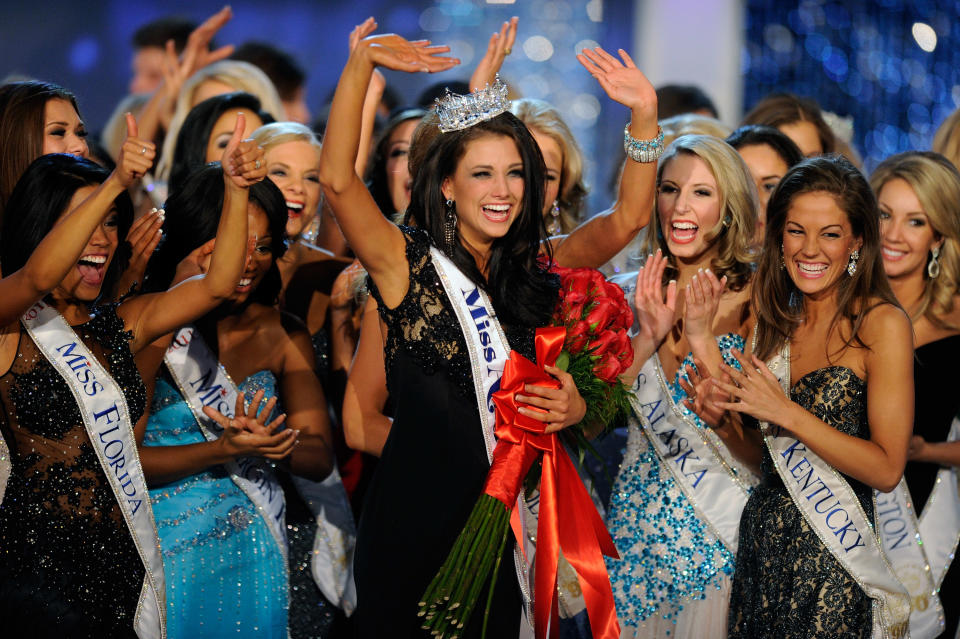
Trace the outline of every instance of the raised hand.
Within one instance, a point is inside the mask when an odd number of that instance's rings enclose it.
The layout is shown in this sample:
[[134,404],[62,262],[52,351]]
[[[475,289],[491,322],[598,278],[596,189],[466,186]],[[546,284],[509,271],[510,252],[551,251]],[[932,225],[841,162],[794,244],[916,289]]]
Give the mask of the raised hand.
[[233,458],[255,456],[275,460],[279,460],[288,456],[296,444],[299,431],[290,429],[277,432],[287,416],[282,414],[267,424],[266,420],[276,403],[276,397],[272,397],[261,412],[259,408],[265,392],[259,390],[249,408],[244,407],[244,399],[242,394],[238,394],[234,417],[230,418],[208,406],[203,407],[204,414],[223,428],[223,432],[218,441],[226,454]]
[[546,433],[552,433],[580,422],[586,414],[586,405],[570,374],[560,368],[545,366],[544,370],[558,380],[562,386],[558,389],[535,385],[525,385],[524,389],[525,395],[514,395],[517,401],[539,408],[540,410],[524,407],[518,409],[520,413],[539,421],[546,422]]
[[644,265],[639,269],[635,294],[635,308],[642,336],[652,341],[655,347],[662,341],[676,321],[677,282],[671,279],[664,292],[662,285],[662,278],[668,261],[659,249],[656,253],[648,258]]
[[154,208],[148,213],[142,216],[133,223],[127,236],[126,241],[131,245],[131,255],[128,266],[121,277],[115,289],[117,297],[123,296],[133,289],[134,285],[142,282],[147,265],[162,236],[162,225],[164,221],[164,210]]
[[399,71],[414,72],[428,72],[433,73],[447,70],[459,64],[459,59],[439,55],[450,51],[448,46],[434,46],[427,40],[409,41],[395,33],[368,37],[361,42],[362,46],[358,46],[357,50],[364,49],[368,52],[374,65]]
[[266,164],[263,150],[253,139],[241,140],[245,129],[245,118],[242,113],[238,113],[234,130],[230,139],[222,154],[221,163],[228,184],[240,188],[245,189],[264,178],[266,174]]
[[508,21],[503,23],[499,32],[494,32],[489,41],[487,51],[480,61],[471,77],[469,86],[472,92],[482,89],[488,84],[492,84],[504,61],[506,56],[510,54],[515,42],[517,33],[518,17],[514,16]]
[[378,26],[378,24],[372,16],[367,18],[364,22],[354,27],[349,36],[349,51],[353,52],[362,40],[374,32]]
[[120,149],[117,160],[117,165],[114,173],[124,188],[129,188],[136,180],[141,178],[152,167],[156,152],[156,147],[152,142],[140,139],[138,135],[138,128],[134,116],[129,112],[125,114],[127,127],[127,137]]
[[709,268],[695,274],[685,289],[684,312],[684,330],[687,334],[689,340],[713,338],[713,323],[727,280],[726,276],[718,280]]
[[622,62],[611,55],[600,47],[593,49],[584,48],[576,58],[600,84],[609,97],[633,110],[648,110],[652,108],[655,114],[657,102],[655,89],[646,77],[637,67],[627,52],[622,49],[618,50]]
[[161,110],[160,117],[165,127],[169,125],[182,86],[195,72],[210,64],[228,58],[234,51],[233,45],[226,45],[211,52],[209,47],[214,35],[232,18],[232,9],[227,5],[206,20],[191,33],[181,55],[177,54],[173,40],[168,40],[165,47],[162,69],[164,78]]

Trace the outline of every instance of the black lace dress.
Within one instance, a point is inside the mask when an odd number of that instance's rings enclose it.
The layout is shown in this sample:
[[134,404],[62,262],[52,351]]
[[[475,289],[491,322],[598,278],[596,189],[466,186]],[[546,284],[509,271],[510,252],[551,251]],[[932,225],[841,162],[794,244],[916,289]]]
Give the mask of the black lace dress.
[[[355,562],[355,574],[358,597],[357,620],[358,636],[366,638],[428,637],[417,614],[417,602],[446,557],[481,491],[489,466],[474,393],[468,354],[459,325],[430,259],[428,239],[424,232],[405,228],[410,276],[409,292],[395,309],[387,309],[375,287],[371,287],[388,330],[385,358],[389,393],[395,400],[395,419],[366,498],[359,525]],[[517,637],[519,628],[522,600],[514,568],[512,543],[508,543],[498,574],[487,637]],[[533,331],[506,331],[511,347],[534,360]],[[483,616],[481,611],[464,630],[463,637],[479,637]]]
[[[77,405],[68,386],[21,326],[17,355],[9,371],[0,376],[0,428],[11,455],[12,469],[0,513],[0,635],[14,637],[90,637],[105,638],[135,637],[133,622],[144,575],[143,565],[117,502],[88,437]],[[124,391],[132,420],[136,421],[144,410],[145,390],[128,346],[128,336],[113,306],[106,306],[90,321],[73,329]]]
[[[791,499],[769,457],[766,453],[762,462],[762,481],[753,491],[743,511],[729,614],[729,637],[747,639],[775,638],[780,639],[869,639],[871,631],[871,600],[824,546]],[[791,399],[837,430],[861,438],[868,438],[866,383],[845,367],[833,366],[812,371],[796,382],[790,391]],[[845,477],[872,522],[873,518],[872,489],[858,481]]]

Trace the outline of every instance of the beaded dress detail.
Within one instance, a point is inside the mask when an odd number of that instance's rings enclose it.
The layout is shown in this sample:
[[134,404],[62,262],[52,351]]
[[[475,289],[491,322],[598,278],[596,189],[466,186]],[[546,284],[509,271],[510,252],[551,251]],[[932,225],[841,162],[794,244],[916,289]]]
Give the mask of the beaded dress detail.
[[[734,556],[711,531],[667,470],[662,468],[660,460],[639,423],[631,420],[628,431],[627,450],[615,481],[608,510],[607,525],[622,559],[606,559],[619,619],[624,636],[675,636],[675,624],[679,615],[691,601],[721,595],[719,589],[728,584],[734,568]],[[693,355],[687,354],[672,381],[667,385],[676,408],[700,428],[707,428],[698,417],[681,404],[686,397],[678,379],[686,379],[685,367],[693,365]],[[740,368],[730,352],[743,349],[745,342],[739,334],[732,333],[716,337],[725,363]],[[737,474],[746,479],[751,473],[745,471]]]
[[[794,503],[766,452],[762,461],[762,480],[749,498],[741,520],[738,560],[730,606],[730,637],[748,639],[759,637],[794,639],[829,637],[833,639],[868,639],[871,634],[871,600],[822,543]],[[832,366],[812,371],[797,381],[790,390],[791,399],[835,429],[852,436],[868,439],[866,383],[847,367]],[[873,519],[872,489],[857,481],[845,476],[871,523]]]
[[[167,584],[167,626],[169,639],[200,637],[208,638],[250,636],[281,639],[287,637],[288,578],[285,560],[264,520],[248,497],[233,481],[224,467],[214,466],[203,471],[151,489],[150,493],[157,525]],[[157,379],[144,446],[164,446],[194,444],[207,441],[187,404],[164,366]],[[265,389],[267,397],[276,394],[276,380],[270,371],[261,371],[244,380],[239,387],[249,402],[256,390]]]
[[[3,405],[1,429],[11,455],[12,469],[0,513],[0,621],[5,636],[55,637],[136,637],[133,624],[144,576],[143,564],[83,423],[80,411],[68,385],[21,326],[17,354],[10,369],[0,379],[0,399]],[[145,390],[129,349],[129,336],[113,305],[101,306],[91,320],[72,329],[123,390],[133,422],[144,412]]]
[[[385,356],[388,389],[395,402],[394,422],[367,495],[359,526],[355,557],[355,575],[358,597],[356,617],[359,638],[429,637],[417,615],[419,599],[446,557],[481,492],[489,467],[473,386],[471,367],[466,344],[450,302],[429,256],[429,238],[424,231],[402,227],[407,242],[406,255],[409,266],[409,288],[403,300],[394,309],[387,308],[375,286],[370,287],[388,329]],[[508,543],[498,572],[487,637],[517,637],[522,601],[513,562],[513,543]],[[534,361],[533,329],[512,330],[504,327],[510,346]],[[475,615],[464,629],[463,637],[479,637],[483,615]]]

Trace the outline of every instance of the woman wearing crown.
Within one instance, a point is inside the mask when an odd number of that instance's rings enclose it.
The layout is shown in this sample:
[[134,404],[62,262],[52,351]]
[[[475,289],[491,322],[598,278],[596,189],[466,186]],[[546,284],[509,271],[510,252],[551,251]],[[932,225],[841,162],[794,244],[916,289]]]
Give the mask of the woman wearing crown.
[[[499,386],[499,376],[510,348],[534,360],[534,329],[548,324],[558,293],[558,280],[537,261],[543,251],[551,253],[542,219],[545,167],[535,139],[507,109],[506,89],[501,83],[471,96],[449,96],[438,108],[441,133],[433,139],[414,178],[409,214],[418,228],[395,227],[384,218],[353,168],[359,135],[364,89],[375,66],[407,71],[443,71],[459,62],[441,55],[449,50],[387,34],[366,39],[351,53],[333,100],[321,164],[321,183],[347,240],[370,274],[384,329],[387,377],[391,395],[397,398],[395,417],[360,522],[355,564],[358,599],[359,637],[425,636],[416,613],[418,600],[452,546],[482,488],[493,444],[492,413],[486,398]],[[655,165],[634,162],[631,170],[643,196],[643,205],[609,215],[600,223],[572,234],[552,248],[553,258],[567,266],[581,265],[589,251],[615,254],[647,220],[652,200]],[[631,135],[652,138],[657,134],[655,97],[648,82],[623,53],[626,66],[600,49],[588,52],[585,64],[613,98],[632,107]],[[503,570],[498,571],[488,623],[488,636],[517,637],[527,596],[526,564],[507,547]],[[579,422],[586,408],[569,374],[547,366],[562,384],[559,390],[528,386],[521,400],[543,411],[522,408],[523,413],[548,423],[549,433]],[[482,619],[478,614],[463,631],[464,637],[480,635]]]

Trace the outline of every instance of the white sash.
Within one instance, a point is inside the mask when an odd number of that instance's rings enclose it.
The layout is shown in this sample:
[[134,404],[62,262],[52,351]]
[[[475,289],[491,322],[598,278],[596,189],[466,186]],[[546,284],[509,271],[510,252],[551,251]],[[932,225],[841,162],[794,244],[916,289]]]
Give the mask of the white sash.
[[353,560],[356,538],[356,530],[351,507],[335,462],[328,478],[318,482],[291,475],[291,479],[316,520],[317,525],[311,562],[311,571],[314,581],[328,600],[350,616],[356,607],[357,598],[353,572]]
[[[898,580],[857,497],[841,474],[810,450],[787,430],[763,421],[760,426],[773,463],[794,503],[823,544],[873,601],[872,635],[874,639],[894,639],[909,637],[910,597],[907,590]],[[784,392],[790,394],[789,343],[766,364],[778,379]]]
[[[478,409],[489,462],[495,446],[495,415],[492,394],[499,390],[501,378],[510,350],[505,336],[486,293],[461,272],[451,260],[435,247],[431,247],[432,261],[456,315],[468,349],[472,370]],[[527,545],[526,560],[524,551],[515,546],[515,566],[519,583],[523,596],[528,619],[532,618],[529,607],[532,601],[530,584],[531,572],[527,562],[533,559],[533,548]],[[522,494],[518,498],[518,511],[524,531],[536,529],[536,520],[530,515]],[[525,531],[524,543],[531,541]]]
[[932,639],[940,635],[944,627],[943,611],[932,576],[925,549],[926,545],[920,536],[911,498],[905,480],[901,479],[896,489],[888,494],[874,490],[873,495],[876,514],[876,526],[883,549],[900,582],[908,589],[911,599],[910,632],[912,639]]
[[[934,584],[938,590],[954,556],[960,536],[960,480],[957,467],[944,467],[939,470],[935,485],[920,517],[919,530],[924,546]],[[954,418],[947,441],[957,441],[960,437],[960,419]]]
[[643,366],[634,387],[635,392],[630,398],[633,409],[663,468],[667,469],[701,519],[730,552],[735,554],[737,550],[740,517],[749,495],[747,488],[703,429],[684,416],[673,400],[665,380],[658,355],[654,353]]
[[23,315],[21,321],[38,348],[68,384],[80,410],[87,433],[123,515],[146,571],[134,620],[135,631],[140,639],[162,639],[166,637],[164,575],[159,541],[125,396],[110,374],[106,371],[56,309],[40,301]]
[[[189,407],[207,441],[216,441],[222,435],[222,428],[202,412],[203,406],[210,406],[229,418],[233,418],[239,390],[194,328],[188,325],[177,332],[165,355],[165,362],[172,377]],[[287,567],[287,546],[285,522],[285,502],[283,493],[272,468],[265,459],[257,457],[246,457],[224,464],[233,482],[246,494],[266,523],[283,557],[283,564]]]

